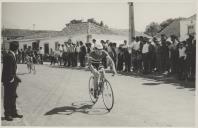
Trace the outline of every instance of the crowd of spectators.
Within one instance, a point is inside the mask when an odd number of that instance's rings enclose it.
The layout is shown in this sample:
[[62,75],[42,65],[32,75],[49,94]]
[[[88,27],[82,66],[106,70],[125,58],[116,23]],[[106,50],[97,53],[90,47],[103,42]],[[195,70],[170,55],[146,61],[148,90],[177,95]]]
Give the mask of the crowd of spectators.
[[131,67],[132,67],[132,71],[137,72],[141,72],[145,74],[156,73],[160,73],[174,75],[179,79],[182,80],[186,80],[195,79],[196,47],[196,39],[191,35],[190,34],[188,39],[179,42],[178,37],[174,36],[176,35],[171,35],[169,38],[165,35],[161,35],[161,38],[157,38],[155,37],[151,39],[144,37],[139,37],[133,38],[132,44],[127,48],[131,49],[123,56],[128,56],[129,53],[131,57],[131,63],[128,64],[129,69],[127,68],[126,67],[126,71],[131,71]]
[[[91,43],[84,43],[81,41],[74,42],[70,39],[62,45],[58,45],[58,50],[53,52],[50,56],[51,60],[51,64],[58,63],[67,67],[74,67],[78,66],[85,67],[86,65],[86,58],[89,54],[94,48],[94,44],[98,41],[102,43],[104,50],[107,51],[114,61],[118,72],[132,72],[146,74],[158,73],[162,74],[175,75],[178,79],[183,80],[195,80],[196,46],[196,39],[190,34],[188,39],[181,41],[174,35],[169,36],[163,35],[159,38],[150,38],[139,36],[133,38],[130,44],[125,40],[118,47],[116,42],[112,42],[108,40],[98,40],[93,39]],[[106,69],[108,62],[104,59],[102,62]]]
[[27,62],[27,58],[31,58],[32,59],[32,63],[37,64],[43,64],[43,55],[38,52],[40,51],[35,50],[31,50],[31,48],[27,48],[29,49],[26,49],[22,50],[24,49],[19,49],[16,56],[17,56],[17,63],[20,64],[26,64]]
[[[131,72],[143,74],[151,74],[155,73],[162,74],[166,74],[175,76],[181,80],[195,80],[196,55],[196,40],[194,36],[190,35],[188,39],[181,41],[180,42],[174,34],[169,37],[165,35],[161,35],[160,39],[155,37],[151,38],[139,36],[133,37],[131,43],[128,43],[125,39],[118,47],[116,42],[112,42],[108,40],[97,40],[93,39],[90,43],[85,43],[81,41],[74,42],[70,39],[62,44],[58,44],[58,48],[55,50],[50,49],[50,55],[45,56],[42,48],[36,51],[30,50],[32,49],[19,50],[17,56],[17,63],[26,63],[26,57],[30,55],[33,59],[33,63],[38,64],[43,64],[43,61],[49,60],[51,65],[58,65],[68,67],[87,67],[87,57],[94,48],[94,44],[98,41],[103,45],[103,49],[109,53],[115,64],[118,72]],[[106,69],[108,64],[107,60],[103,59],[102,62]]]

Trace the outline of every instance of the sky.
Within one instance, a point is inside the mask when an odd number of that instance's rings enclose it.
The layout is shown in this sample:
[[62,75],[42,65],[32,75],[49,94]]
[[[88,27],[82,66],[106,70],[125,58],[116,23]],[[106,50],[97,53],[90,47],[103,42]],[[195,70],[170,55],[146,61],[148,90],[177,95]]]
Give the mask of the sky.
[[[18,3],[20,2],[15,3],[11,2],[7,3],[3,2],[2,5],[2,27],[6,28],[29,29],[33,29],[33,24],[35,24],[34,30],[62,30],[65,26],[65,24],[69,23],[73,19],[81,19],[85,21],[89,18],[93,18],[100,22],[101,20],[111,28],[123,29],[127,29],[129,26],[129,10],[127,2],[119,3],[40,3]],[[196,13],[196,3],[170,3],[134,3],[134,15],[135,29],[140,32],[143,32],[148,24],[154,21],[155,22],[159,23],[169,18],[184,17],[189,17]]]

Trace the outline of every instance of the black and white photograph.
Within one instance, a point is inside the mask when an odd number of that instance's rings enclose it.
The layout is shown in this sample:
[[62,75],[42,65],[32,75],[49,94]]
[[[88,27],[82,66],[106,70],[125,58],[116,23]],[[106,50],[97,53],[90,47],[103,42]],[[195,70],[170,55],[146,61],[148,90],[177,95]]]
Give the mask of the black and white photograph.
[[93,1],[77,2],[67,1],[51,1],[23,2],[17,1],[1,2],[1,126],[16,126],[67,127],[168,127],[196,127],[196,18],[196,1],[187,1],[147,2],[146,0],[141,2],[133,1]]

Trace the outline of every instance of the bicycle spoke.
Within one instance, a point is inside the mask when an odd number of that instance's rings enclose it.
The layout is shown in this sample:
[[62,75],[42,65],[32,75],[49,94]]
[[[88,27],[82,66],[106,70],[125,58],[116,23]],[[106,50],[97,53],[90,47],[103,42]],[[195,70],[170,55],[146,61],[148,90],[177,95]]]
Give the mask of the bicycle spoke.
[[95,98],[94,95],[95,95],[94,92],[94,77],[92,75],[89,80],[89,92],[91,100],[93,103],[97,103],[96,102],[98,98]]
[[103,100],[104,104],[108,111],[109,109],[109,112],[112,108],[114,103],[114,100],[113,91],[109,82],[107,80],[104,84],[103,95]]

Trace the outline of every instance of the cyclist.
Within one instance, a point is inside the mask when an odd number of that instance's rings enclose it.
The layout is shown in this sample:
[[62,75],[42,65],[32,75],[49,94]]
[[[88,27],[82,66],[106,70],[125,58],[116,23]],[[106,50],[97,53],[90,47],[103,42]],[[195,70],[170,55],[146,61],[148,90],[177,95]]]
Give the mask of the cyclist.
[[103,77],[105,74],[105,71],[103,67],[105,67],[102,64],[102,59],[105,58],[106,58],[112,68],[111,68],[113,71],[113,75],[117,74],[114,62],[109,55],[104,49],[103,51],[103,47],[101,43],[100,42],[96,42],[94,46],[94,47],[93,51],[89,54],[88,59],[88,65],[90,69],[94,76],[94,97],[96,98],[97,89],[98,87],[100,78],[98,77],[102,77],[102,76],[100,76],[99,70],[103,71],[102,72],[102,73]]
[[35,66],[33,62],[33,55],[29,54],[26,56],[26,62],[29,73],[31,73],[31,71],[34,71],[35,74],[36,69],[35,71]]

